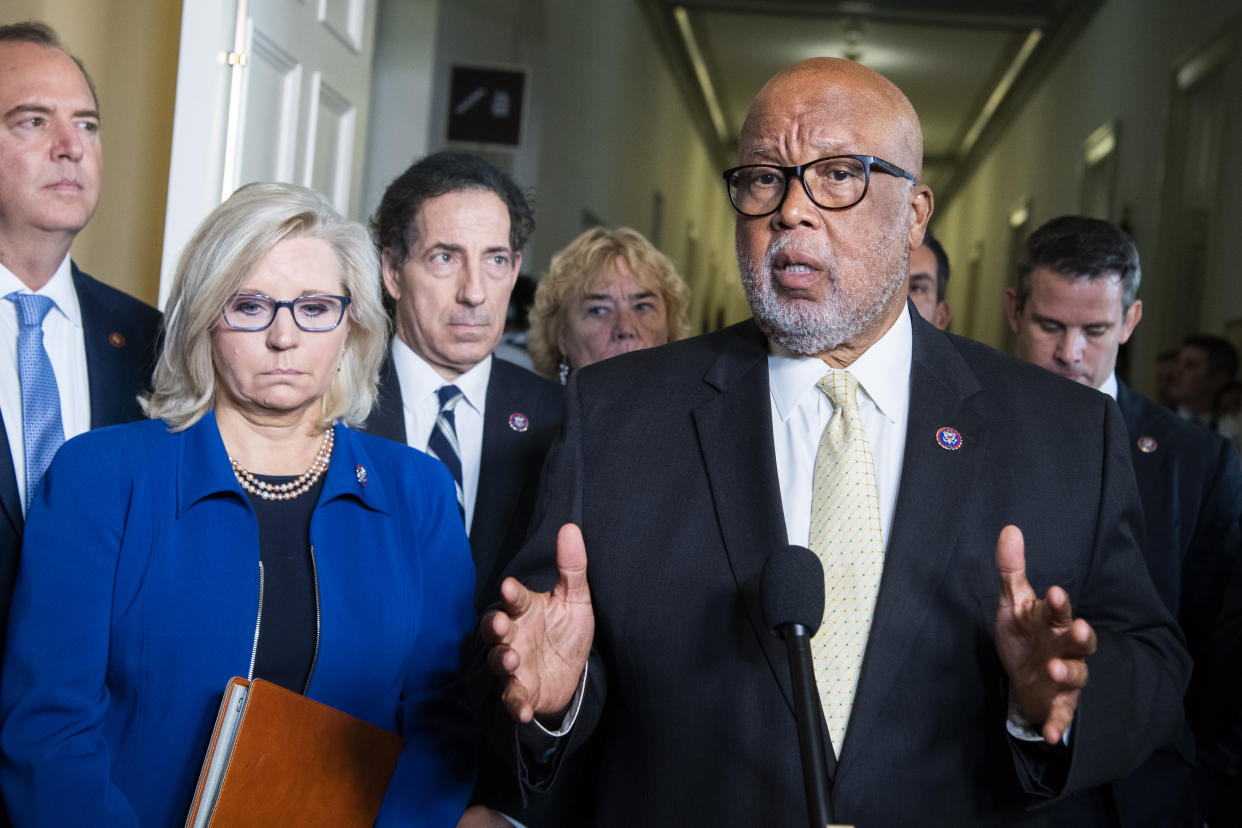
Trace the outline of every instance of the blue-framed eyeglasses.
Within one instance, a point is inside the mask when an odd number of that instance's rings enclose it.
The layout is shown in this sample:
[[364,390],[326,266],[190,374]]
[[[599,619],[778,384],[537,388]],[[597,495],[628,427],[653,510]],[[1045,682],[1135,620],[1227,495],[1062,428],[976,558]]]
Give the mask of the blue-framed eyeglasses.
[[280,308],[287,307],[299,329],[309,332],[325,332],[337,328],[343,319],[345,311],[352,300],[348,297],[335,295],[305,295],[290,301],[279,301],[261,294],[240,294],[234,294],[221,310],[226,325],[233,329],[247,331],[263,331],[272,325]]

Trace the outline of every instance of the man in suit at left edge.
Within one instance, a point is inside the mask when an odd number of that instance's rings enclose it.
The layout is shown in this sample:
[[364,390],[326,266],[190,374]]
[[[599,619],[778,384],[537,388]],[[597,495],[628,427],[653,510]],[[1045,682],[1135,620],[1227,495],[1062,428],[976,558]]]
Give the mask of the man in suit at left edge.
[[0,629],[0,655],[21,546],[26,506],[56,448],[62,441],[89,429],[142,418],[137,396],[149,382],[161,317],[157,310],[83,273],[69,258],[70,244],[91,218],[99,197],[102,154],[99,105],[92,82],[81,63],[64,50],[56,33],[45,24],[29,22],[0,26],[0,236],[0,335]]

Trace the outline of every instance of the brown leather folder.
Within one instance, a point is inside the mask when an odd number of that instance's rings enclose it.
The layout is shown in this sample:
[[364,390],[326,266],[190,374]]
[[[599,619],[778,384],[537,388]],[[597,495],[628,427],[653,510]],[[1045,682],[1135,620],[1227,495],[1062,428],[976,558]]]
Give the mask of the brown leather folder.
[[264,680],[249,681],[238,676],[227,685],[185,826],[220,828],[284,825],[345,827],[373,825],[404,744],[400,736]]

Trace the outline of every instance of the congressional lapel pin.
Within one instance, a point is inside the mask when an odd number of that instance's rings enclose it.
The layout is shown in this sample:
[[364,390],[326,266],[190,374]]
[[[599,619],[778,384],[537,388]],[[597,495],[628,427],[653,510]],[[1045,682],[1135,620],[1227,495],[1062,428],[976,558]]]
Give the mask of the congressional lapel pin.
[[1158,446],[1157,442],[1153,436],[1145,435],[1138,438],[1137,445],[1140,451],[1146,454],[1155,452]]
[[361,486],[365,487],[368,481],[366,469],[360,464],[356,466],[356,477]]
[[509,416],[508,423],[511,429],[520,433],[528,430],[530,423],[527,416],[519,412],[515,412]]
[[121,332],[114,331],[109,334],[108,340],[111,345],[116,348],[121,348],[125,346],[126,342],[125,336]]
[[937,443],[945,450],[954,451],[958,450],[962,446],[963,440],[962,435],[955,429],[951,427],[942,427],[937,431],[936,438]]

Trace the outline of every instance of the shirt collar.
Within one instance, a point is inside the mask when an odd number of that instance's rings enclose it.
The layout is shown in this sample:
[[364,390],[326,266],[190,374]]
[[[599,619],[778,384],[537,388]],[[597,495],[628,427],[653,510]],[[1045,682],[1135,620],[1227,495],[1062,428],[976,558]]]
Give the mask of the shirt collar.
[[445,384],[453,384],[463,393],[464,401],[477,411],[482,412],[493,358],[490,354],[450,383],[442,377],[420,356],[398,337],[394,335],[392,343],[392,353],[394,365],[402,391],[403,403],[407,408],[416,407]]
[[1118,392],[1118,382],[1114,371],[1109,376],[1107,380],[1099,387],[1099,391],[1106,394],[1116,400]]
[[[904,416],[908,408],[910,370],[912,355],[912,330],[908,309],[881,337],[846,369],[858,380],[860,387],[886,418],[893,422]],[[828,373],[828,367],[821,359],[796,355],[774,341],[770,341],[768,362],[771,393],[778,414],[784,421],[793,413],[805,395],[814,392],[817,381]]]
[[51,298],[55,304],[55,308],[74,326],[80,328],[82,324],[81,313],[71,271],[70,258],[66,255],[48,282],[39,291],[30,291],[23,282],[4,265],[0,263],[0,297],[6,296],[13,292],[33,293]]

